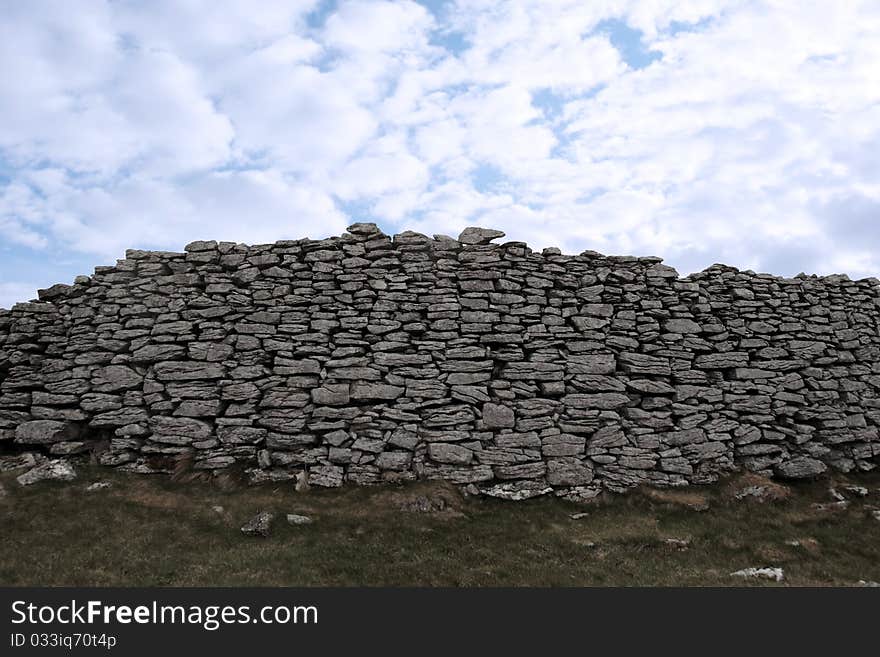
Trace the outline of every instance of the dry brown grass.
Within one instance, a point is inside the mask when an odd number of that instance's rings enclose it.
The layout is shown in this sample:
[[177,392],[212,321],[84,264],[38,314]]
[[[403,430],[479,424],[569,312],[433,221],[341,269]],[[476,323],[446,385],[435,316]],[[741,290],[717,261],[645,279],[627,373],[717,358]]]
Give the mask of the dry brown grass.
[[[550,497],[515,503],[461,497],[457,489],[441,482],[419,482],[408,485],[295,492],[292,483],[242,488],[233,477],[221,482],[175,481],[168,477],[126,475],[106,469],[83,468],[78,481],[19,487],[12,472],[0,475],[8,495],[0,498],[0,585],[410,585],[485,586],[508,585],[743,585],[729,573],[748,566],[782,566],[786,572],[785,585],[851,585],[861,580],[880,580],[880,524],[870,513],[880,505],[880,475],[868,474],[832,482],[841,489],[848,481],[870,488],[870,496],[853,499],[848,508],[819,511],[812,505],[829,501],[829,481],[792,485],[765,503],[736,499],[733,492],[745,486],[777,484],[745,476],[702,488],[636,491],[578,506]],[[279,515],[269,539],[245,537],[239,532],[240,525],[264,508]],[[314,524],[294,527],[283,522],[286,512],[310,515]],[[110,489],[86,493],[86,485],[99,479],[113,482]],[[588,516],[572,520],[571,515],[587,511]]]

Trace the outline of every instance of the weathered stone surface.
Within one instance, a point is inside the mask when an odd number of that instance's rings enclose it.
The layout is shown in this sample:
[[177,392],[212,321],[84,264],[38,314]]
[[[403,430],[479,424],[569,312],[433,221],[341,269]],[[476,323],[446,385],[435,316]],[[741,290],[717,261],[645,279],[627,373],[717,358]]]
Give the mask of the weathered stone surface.
[[374,400],[394,400],[401,396],[404,392],[404,387],[377,383],[355,382],[351,387],[350,398],[355,401]]
[[114,392],[139,387],[142,383],[144,377],[131,368],[121,365],[110,365],[105,367],[99,368],[93,373],[91,382],[92,388],[95,392]]
[[776,474],[782,478],[791,479],[813,478],[827,472],[827,466],[822,462],[813,458],[803,456],[794,458],[779,464],[775,468]]
[[570,355],[566,360],[566,369],[569,374],[594,374],[601,375],[614,373],[616,366],[616,360],[613,354],[579,354],[577,355]]
[[25,452],[24,453],[0,457],[0,472],[4,472],[23,469],[31,469],[46,460],[40,453]]
[[154,366],[154,370],[156,378],[161,381],[183,381],[210,380],[222,378],[225,373],[224,368],[220,365],[209,363],[181,361],[168,361],[158,363]]
[[485,403],[482,408],[483,416],[483,423],[486,428],[513,428],[515,425],[515,414],[513,409],[503,405],[491,403]]
[[190,244],[184,254],[133,250],[114,267],[98,267],[93,276],[40,291],[40,301],[0,311],[0,438],[5,450],[33,447],[29,471],[56,456],[91,452],[99,463],[138,472],[171,471],[179,461],[198,471],[243,470],[250,480],[329,486],[438,478],[513,499],[549,492],[578,501],[646,483],[661,487],[710,482],[737,468],[789,478],[820,476],[827,468],[866,471],[880,466],[880,282],[835,276],[785,279],[717,265],[684,278],[656,258],[608,257],[591,251],[569,256],[551,247],[536,253],[520,242],[493,243],[502,232],[470,227],[458,239],[407,232],[391,238],[373,224],[356,224],[342,237],[251,246],[207,241]]
[[470,464],[473,460],[473,451],[467,448],[454,443],[435,442],[430,444],[428,448],[428,452],[429,458],[439,463],[466,465]]
[[731,576],[750,579],[765,579],[780,582],[784,580],[784,572],[782,568],[774,567],[750,567],[731,573]]
[[272,524],[275,518],[275,514],[268,511],[262,511],[246,522],[241,528],[241,532],[245,535],[265,538],[269,536],[271,532]]
[[463,230],[459,236],[458,241],[466,245],[472,245],[487,244],[497,238],[501,238],[505,236],[504,232],[496,230],[478,227],[468,227]]
[[664,330],[670,333],[692,334],[701,333],[701,326],[696,322],[690,319],[680,318],[670,319],[664,323]]
[[73,424],[54,420],[36,420],[20,424],[15,431],[15,442],[20,444],[39,445],[46,445],[58,442],[76,439],[80,433],[79,427]]
[[487,496],[502,499],[514,501],[519,501],[536,497],[552,493],[554,488],[543,483],[534,481],[517,481],[501,483],[481,489],[481,493]]
[[546,475],[548,483],[554,486],[577,486],[589,484],[593,479],[593,471],[588,462],[584,462],[577,458],[568,457],[566,458],[552,458],[547,460],[547,471]]
[[69,462],[62,459],[56,459],[47,461],[37,466],[16,478],[16,481],[23,486],[31,485],[43,481],[69,481],[76,478],[76,473],[73,467]]
[[197,440],[208,438],[212,432],[211,426],[207,423],[193,418],[177,417],[156,417],[151,420],[150,424],[155,435],[160,436],[179,436]]
[[630,400],[628,396],[624,394],[614,393],[598,393],[596,394],[572,394],[564,396],[562,399],[563,405],[579,409],[615,409],[626,405]]
[[659,357],[636,353],[623,353],[619,358],[622,370],[627,373],[644,375],[648,374],[659,375],[669,375],[671,371],[668,359]]

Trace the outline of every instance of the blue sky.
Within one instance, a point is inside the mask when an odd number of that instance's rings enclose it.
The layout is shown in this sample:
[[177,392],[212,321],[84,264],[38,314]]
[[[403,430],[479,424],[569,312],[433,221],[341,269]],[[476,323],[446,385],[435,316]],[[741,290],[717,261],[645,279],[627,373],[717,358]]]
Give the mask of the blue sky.
[[880,6],[875,2],[815,3],[732,0],[497,1],[266,0],[262,2],[192,0],[47,2],[9,3],[0,22],[0,308],[33,297],[37,288],[65,281],[122,257],[126,248],[180,249],[191,240],[212,238],[254,243],[338,234],[352,221],[375,221],[389,233],[411,230],[455,235],[468,224],[495,227],[538,248],[661,256],[685,274],[718,262],[785,275],[806,272],[875,276],[880,270],[880,72]]

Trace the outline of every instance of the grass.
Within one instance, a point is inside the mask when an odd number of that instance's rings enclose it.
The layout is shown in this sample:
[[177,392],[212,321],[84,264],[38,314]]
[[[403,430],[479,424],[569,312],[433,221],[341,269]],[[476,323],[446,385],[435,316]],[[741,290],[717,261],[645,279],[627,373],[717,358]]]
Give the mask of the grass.
[[[176,482],[166,477],[129,475],[82,466],[77,481],[20,487],[14,480],[15,472],[0,475],[6,494],[0,498],[0,585],[157,586],[626,586],[778,584],[730,577],[732,571],[751,566],[780,566],[786,571],[784,585],[855,585],[859,580],[880,581],[880,523],[872,514],[880,505],[880,476],[874,473],[796,485],[783,492],[788,498],[764,503],[734,499],[733,492],[752,480],[743,476],[711,487],[658,491],[644,490],[580,506],[549,497],[514,503],[480,498],[461,499],[452,487],[428,482],[397,486],[295,492],[291,484],[225,489],[203,482]],[[817,510],[812,504],[830,501],[828,487],[849,482],[867,487],[871,493],[841,510]],[[238,527],[263,508],[278,513],[270,538],[244,537]],[[447,499],[447,510],[431,513],[401,511],[401,505],[422,495]],[[283,517],[287,512],[312,516],[312,525],[289,526]],[[87,484],[100,479],[113,483],[109,489],[86,493]],[[686,547],[665,542],[671,538],[689,542]],[[578,512],[589,513],[585,518],[571,519]]]

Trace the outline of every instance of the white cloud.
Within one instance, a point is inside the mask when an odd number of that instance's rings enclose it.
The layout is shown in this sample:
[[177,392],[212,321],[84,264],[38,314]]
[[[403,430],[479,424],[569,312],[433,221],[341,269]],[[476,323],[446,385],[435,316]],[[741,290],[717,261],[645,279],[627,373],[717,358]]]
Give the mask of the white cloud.
[[[179,248],[193,238],[213,238],[255,242],[340,232],[349,220],[378,219],[386,228],[453,234],[468,224],[494,225],[531,245],[661,255],[685,272],[719,261],[788,275],[803,270],[872,275],[880,270],[876,224],[880,196],[880,9],[874,1],[815,4],[737,0],[525,0],[467,0],[432,11],[415,2],[282,0],[261,3],[159,2],[12,3],[0,25],[0,247],[36,262],[44,251],[119,257],[126,247]],[[0,266],[0,305],[31,285],[9,281],[16,273]],[[651,50],[656,60],[644,67],[630,57]]]
[[37,290],[39,286],[37,284],[14,281],[2,281],[0,284],[0,308],[10,308],[16,303],[37,298]]

